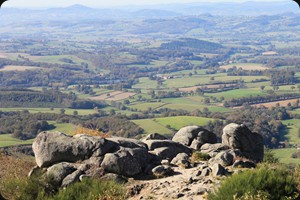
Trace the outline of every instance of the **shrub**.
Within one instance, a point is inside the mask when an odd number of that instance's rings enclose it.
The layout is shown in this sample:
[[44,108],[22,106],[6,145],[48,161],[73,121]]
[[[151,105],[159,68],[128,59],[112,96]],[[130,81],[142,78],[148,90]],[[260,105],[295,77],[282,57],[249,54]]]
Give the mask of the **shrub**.
[[192,159],[191,157],[192,162],[205,161],[209,160],[211,158],[208,154],[199,152],[200,151],[197,151],[192,154]]
[[5,183],[4,186],[6,189],[6,191],[14,192],[13,197],[11,194],[10,199],[21,200],[85,200],[95,200],[110,199],[119,200],[126,199],[126,193],[123,185],[116,183],[112,181],[100,181],[96,179],[86,179],[81,182],[78,182],[71,185],[64,189],[59,188],[58,185],[54,185],[50,178],[52,177],[42,178],[39,176],[31,178],[27,179],[15,179]]
[[254,199],[259,196],[261,196],[270,200],[293,199],[297,191],[297,185],[295,180],[291,172],[284,167],[279,165],[274,166],[268,165],[263,165],[258,168],[251,170],[247,170],[238,174],[234,174],[234,175],[228,178],[223,181],[220,187],[216,192],[209,195],[209,200],[220,200],[227,199],[225,200],[246,199]]
[[268,149],[265,149],[264,154],[263,162],[268,163],[279,163],[279,159],[275,156],[275,154],[272,150]]

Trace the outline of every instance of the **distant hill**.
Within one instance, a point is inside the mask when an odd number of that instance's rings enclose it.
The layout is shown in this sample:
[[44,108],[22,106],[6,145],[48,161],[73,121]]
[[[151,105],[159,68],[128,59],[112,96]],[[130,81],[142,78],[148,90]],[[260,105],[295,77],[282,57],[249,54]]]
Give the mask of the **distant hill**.
[[286,13],[300,13],[298,5],[292,1],[283,1],[281,2],[272,2],[271,4],[266,2],[255,2],[233,3],[193,3],[173,4],[138,6],[128,6],[96,9],[77,4],[75,5],[63,8],[51,8],[42,10],[7,8],[1,8],[0,17],[0,25],[14,22],[46,20],[67,20],[106,19],[134,19],[138,18],[147,19],[155,18],[178,17],[183,15],[187,16],[207,14],[211,14],[219,16],[222,15],[251,15],[255,16],[262,15],[272,15]]

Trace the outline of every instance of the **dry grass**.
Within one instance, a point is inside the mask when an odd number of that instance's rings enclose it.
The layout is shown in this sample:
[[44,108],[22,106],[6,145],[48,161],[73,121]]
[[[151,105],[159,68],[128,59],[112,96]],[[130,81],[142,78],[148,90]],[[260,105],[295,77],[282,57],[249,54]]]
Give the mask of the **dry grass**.
[[268,68],[260,64],[250,63],[238,63],[234,64],[226,65],[220,67],[221,69],[225,69],[227,70],[233,68],[235,65],[238,69],[240,68],[244,70],[264,70],[268,69]]
[[111,137],[111,134],[107,133],[104,133],[100,131],[93,129],[86,128],[81,126],[77,126],[75,129],[74,133],[73,131],[71,135],[83,134],[93,136],[99,136],[104,138],[108,138]]
[[14,180],[18,180],[19,181],[27,179],[28,174],[31,169],[36,165],[33,157],[20,155],[16,157],[3,155],[1,153],[0,158],[0,193],[7,199],[13,199],[13,194],[6,190],[5,186],[7,182],[10,182]]

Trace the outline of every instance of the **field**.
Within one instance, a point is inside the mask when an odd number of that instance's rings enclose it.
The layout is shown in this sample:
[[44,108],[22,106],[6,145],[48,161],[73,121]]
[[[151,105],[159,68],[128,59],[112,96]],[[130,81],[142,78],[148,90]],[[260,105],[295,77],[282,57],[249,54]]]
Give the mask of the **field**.
[[292,105],[298,100],[300,99],[291,99],[289,100],[277,101],[266,103],[257,104],[251,105],[257,107],[262,106],[270,108],[272,107],[276,107],[277,104],[279,104],[279,106],[284,107],[288,106],[289,102]]
[[158,123],[153,119],[144,119],[140,120],[133,120],[131,121],[138,125],[143,129],[145,130],[145,134],[157,133],[168,136],[172,135],[173,131]]
[[300,145],[300,138],[298,132],[300,128],[300,120],[298,119],[292,119],[290,120],[283,120],[282,123],[286,125],[288,129],[288,133],[285,136],[285,137],[289,142],[290,144],[295,145]]
[[[6,112],[13,111],[22,111],[27,110],[31,113],[55,113],[59,114],[61,112],[61,108],[55,108],[52,110],[49,108],[0,108],[0,111]],[[87,115],[97,113],[97,111],[96,110],[88,109],[72,109],[64,108],[65,112],[65,114],[73,115],[74,111],[77,111],[78,113],[78,115]]]
[[151,119],[133,120],[131,121],[138,125],[146,131],[144,132],[148,134],[151,133],[158,133],[169,136],[175,132],[172,130],[178,130],[186,126],[196,125],[198,126],[202,126],[206,125],[209,121],[213,121],[215,119],[201,117],[183,116],[178,116],[174,117],[158,118]]
[[13,138],[11,134],[0,134],[0,147],[15,145],[28,144],[30,144],[34,141],[32,140],[22,140],[14,138]]
[[274,151],[276,157],[280,159],[278,160],[282,163],[286,163],[287,164],[291,163],[300,164],[300,158],[293,158],[290,156],[294,153],[300,151],[295,148],[284,148],[280,149],[275,149],[271,151]]
[[131,92],[115,91],[113,92],[107,93],[97,96],[91,97],[88,99],[95,100],[102,100],[117,101],[129,98],[130,97],[135,95],[135,93]]
[[37,70],[42,69],[44,68],[29,66],[20,66],[10,65],[6,65],[8,66],[4,66],[3,68],[0,68],[0,71],[20,71],[33,70]]
[[234,66],[238,69],[240,68],[244,70],[260,70],[262,71],[267,69],[269,69],[261,64],[253,63],[235,63],[233,64],[225,65],[220,67],[220,68],[228,70],[229,69],[233,68]]

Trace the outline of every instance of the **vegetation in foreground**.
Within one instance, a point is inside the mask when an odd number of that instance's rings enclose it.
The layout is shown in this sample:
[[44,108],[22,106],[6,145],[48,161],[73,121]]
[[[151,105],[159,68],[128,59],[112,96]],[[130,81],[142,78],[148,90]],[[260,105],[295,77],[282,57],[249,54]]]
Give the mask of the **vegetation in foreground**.
[[51,181],[51,177],[46,177],[42,179],[34,177],[28,178],[27,175],[30,170],[35,164],[33,158],[22,156],[16,157],[0,155],[0,192],[6,199],[13,200],[62,200],[95,200],[112,199],[119,200],[126,199],[126,189],[123,185],[110,181],[102,181],[95,179],[85,179],[81,182],[76,183],[64,189],[59,189],[55,183]]
[[298,195],[297,191],[298,191],[297,185],[299,181],[299,177],[296,176],[295,172],[283,165],[277,164],[261,164],[255,169],[247,170],[237,174],[232,175],[223,181],[220,187],[216,193],[209,194],[209,200],[224,200],[222,199],[231,200],[240,199],[244,200],[253,199],[277,200],[290,199],[296,199]]

